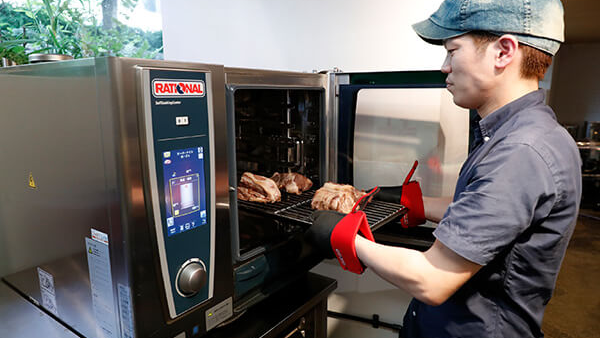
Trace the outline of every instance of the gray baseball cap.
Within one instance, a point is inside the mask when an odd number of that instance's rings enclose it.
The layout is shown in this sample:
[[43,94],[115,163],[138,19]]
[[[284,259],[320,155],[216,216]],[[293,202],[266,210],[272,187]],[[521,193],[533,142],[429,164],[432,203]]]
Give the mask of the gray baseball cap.
[[459,36],[472,31],[484,31],[499,35],[508,33],[516,36],[519,42],[525,44],[553,55],[558,51],[561,42],[564,42],[564,30],[563,7],[560,0],[445,0],[440,6],[438,10],[427,19],[412,26],[418,35],[424,40],[429,43],[440,45],[447,39]]

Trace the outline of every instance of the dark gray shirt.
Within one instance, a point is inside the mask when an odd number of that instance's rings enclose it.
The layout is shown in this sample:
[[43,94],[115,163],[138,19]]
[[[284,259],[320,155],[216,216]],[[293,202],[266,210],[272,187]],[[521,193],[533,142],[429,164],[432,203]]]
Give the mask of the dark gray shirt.
[[433,235],[446,246],[464,258],[484,267],[441,306],[429,306],[415,299],[411,303],[404,320],[406,337],[543,337],[541,326],[544,309],[552,294],[563,257],[575,225],[581,194],[581,164],[579,152],[574,141],[564,128],[559,125],[552,110],[544,104],[544,92],[539,89],[508,104],[482,119],[475,130],[475,144],[460,172],[453,200]]

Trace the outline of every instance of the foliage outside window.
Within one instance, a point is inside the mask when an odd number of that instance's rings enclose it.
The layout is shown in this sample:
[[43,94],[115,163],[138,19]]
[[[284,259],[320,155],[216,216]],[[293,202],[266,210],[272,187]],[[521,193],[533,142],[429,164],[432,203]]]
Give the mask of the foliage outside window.
[[[153,32],[128,26],[117,17],[127,18],[134,12],[139,0],[27,0],[19,3],[0,2],[0,56],[21,64],[28,63],[28,55],[35,53],[46,53],[65,54],[77,58],[105,56],[119,56],[143,58],[162,58],[162,31]],[[154,0],[140,0],[145,3],[155,4]]]

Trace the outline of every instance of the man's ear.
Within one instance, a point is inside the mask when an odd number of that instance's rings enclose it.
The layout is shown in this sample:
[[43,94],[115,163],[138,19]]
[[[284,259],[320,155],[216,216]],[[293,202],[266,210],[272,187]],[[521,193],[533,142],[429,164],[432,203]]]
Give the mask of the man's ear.
[[503,35],[496,41],[494,46],[495,50],[495,66],[498,68],[505,68],[515,60],[517,53],[519,44],[518,41],[514,35],[507,34]]

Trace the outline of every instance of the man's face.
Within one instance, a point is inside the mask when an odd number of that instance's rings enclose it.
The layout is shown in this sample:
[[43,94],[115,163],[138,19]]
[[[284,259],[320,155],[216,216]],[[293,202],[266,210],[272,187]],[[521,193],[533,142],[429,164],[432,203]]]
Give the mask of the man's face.
[[447,51],[447,55],[441,69],[443,73],[448,74],[446,81],[448,90],[452,93],[453,97],[454,103],[464,108],[473,109],[477,109],[482,106],[489,97],[491,88],[493,88],[494,70],[494,59],[492,50],[490,44],[478,49],[474,42],[472,37],[467,34],[447,40],[443,44]]

